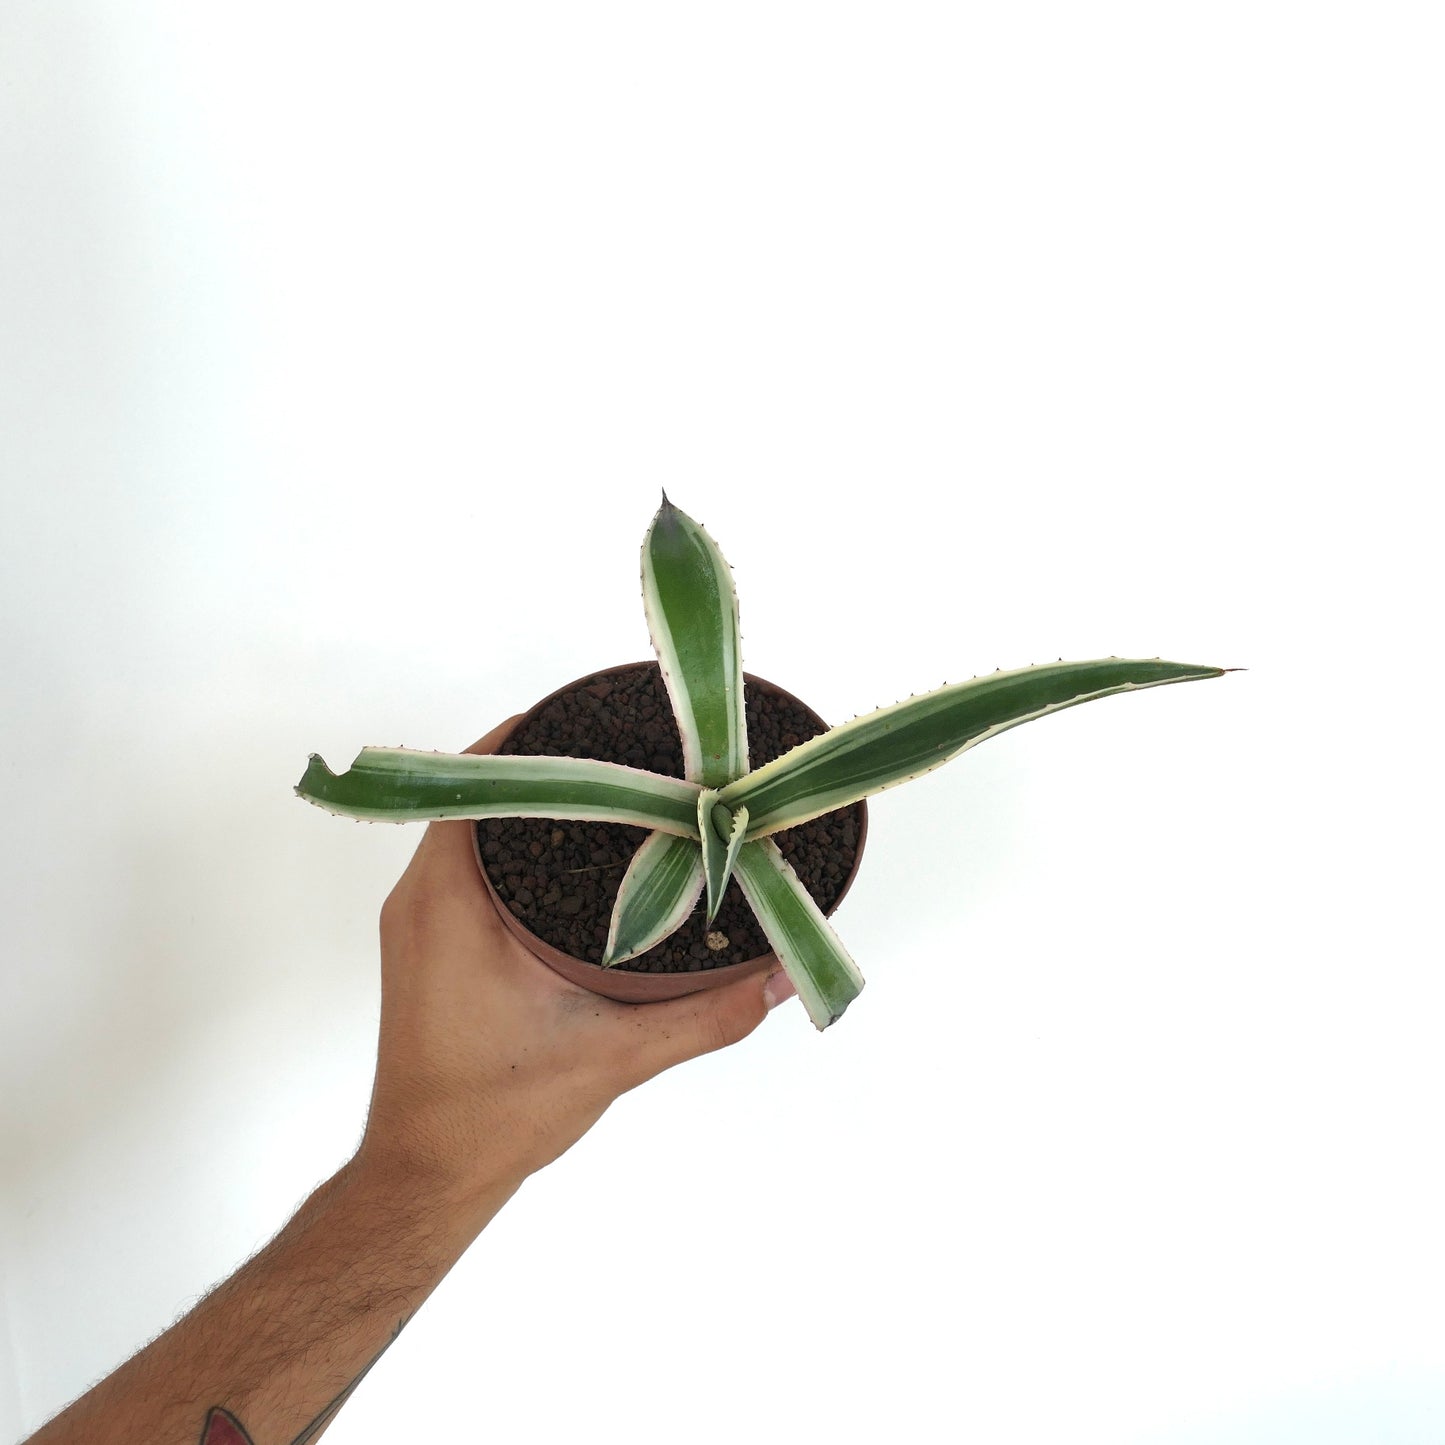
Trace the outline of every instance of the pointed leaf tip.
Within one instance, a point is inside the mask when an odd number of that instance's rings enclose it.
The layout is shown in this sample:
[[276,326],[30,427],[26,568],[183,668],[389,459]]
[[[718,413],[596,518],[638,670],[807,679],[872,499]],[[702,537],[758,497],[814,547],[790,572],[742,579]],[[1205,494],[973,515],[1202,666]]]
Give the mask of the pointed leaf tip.
[[643,604],[649,631],[683,744],[684,776],[690,781],[717,788],[748,772],[741,649],[736,592],[728,566],[715,542],[694,519],[665,500],[645,535],[642,551]]

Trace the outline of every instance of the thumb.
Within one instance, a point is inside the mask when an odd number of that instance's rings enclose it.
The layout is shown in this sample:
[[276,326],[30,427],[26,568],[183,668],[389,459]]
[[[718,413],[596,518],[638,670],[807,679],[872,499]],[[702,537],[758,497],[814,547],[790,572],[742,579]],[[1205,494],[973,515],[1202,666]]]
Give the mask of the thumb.
[[645,1034],[634,1056],[636,1077],[633,1087],[680,1062],[733,1045],[753,1032],[773,1005],[792,995],[792,986],[779,966],[774,965],[723,987],[700,992],[679,999],[642,1006],[638,1016],[646,1022]]

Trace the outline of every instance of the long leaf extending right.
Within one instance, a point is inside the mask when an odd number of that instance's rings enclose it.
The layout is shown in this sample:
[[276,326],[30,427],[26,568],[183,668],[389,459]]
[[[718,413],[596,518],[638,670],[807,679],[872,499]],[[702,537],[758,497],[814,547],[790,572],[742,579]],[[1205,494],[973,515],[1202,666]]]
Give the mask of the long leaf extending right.
[[452,754],[404,749],[364,748],[344,774],[334,774],[319,755],[313,753],[295,790],[299,796],[333,813],[356,818],[392,822],[446,818],[535,817],[624,823],[697,839],[697,784],[599,760],[527,755]]
[[865,986],[863,976],[793,869],[771,838],[743,844],[734,872],[744,894],[815,1026],[821,1031],[837,1020]]
[[945,687],[875,711],[809,740],[719,791],[721,804],[731,809],[746,805],[750,816],[748,838],[755,839],[804,822],[935,769],[963,751],[1009,728],[1096,698],[1170,683],[1221,676],[1225,669],[1161,661],[1112,658],[1094,661],[1047,664],[989,675]]

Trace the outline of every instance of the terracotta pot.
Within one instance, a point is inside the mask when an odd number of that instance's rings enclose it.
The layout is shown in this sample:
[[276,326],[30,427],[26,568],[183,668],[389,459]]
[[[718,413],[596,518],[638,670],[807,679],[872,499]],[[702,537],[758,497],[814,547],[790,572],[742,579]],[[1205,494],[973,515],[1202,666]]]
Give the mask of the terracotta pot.
[[[721,986],[778,962],[773,952],[745,961],[697,972],[653,973],[627,971],[626,964],[607,969],[560,951],[531,932],[505,905],[491,882],[481,856],[477,828],[472,826],[473,848],[481,876],[504,924],[529,952],[571,982],[600,995],[626,1002],[659,1001]],[[520,717],[511,732],[528,721],[555,699],[603,676],[655,665],[650,663],[635,663],[591,672],[553,692]],[[745,672],[746,683],[779,696],[801,708],[823,731],[829,725],[803,703],[775,684]],[[851,886],[861,860],[867,832],[867,804],[860,804],[861,820],[853,865],[830,912],[834,911]]]

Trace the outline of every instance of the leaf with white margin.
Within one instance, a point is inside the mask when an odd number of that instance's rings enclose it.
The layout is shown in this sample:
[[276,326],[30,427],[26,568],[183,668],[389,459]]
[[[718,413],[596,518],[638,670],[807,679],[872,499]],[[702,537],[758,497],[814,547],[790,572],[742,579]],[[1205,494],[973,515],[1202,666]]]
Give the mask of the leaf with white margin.
[[391,822],[453,818],[535,817],[629,824],[697,840],[697,784],[599,760],[539,756],[441,753],[404,749],[364,748],[344,774],[334,774],[319,755],[313,753],[295,792],[306,800],[338,815]]
[[743,675],[737,597],[730,570],[717,545],[700,525],[670,503],[664,492],[662,504],[645,535],[642,550],[643,603],[650,634],[682,739],[685,778],[705,786],[719,787],[747,773],[748,767]]
[[693,910],[702,891],[704,880],[702,853],[697,842],[661,832],[653,832],[638,848],[622,881],[613,910],[602,966],[611,967],[647,951],[679,928]]
[[741,888],[790,980],[794,985],[815,1027],[822,1031],[836,1021],[865,986],[863,976],[800,879],[770,837],[744,844],[738,856],[736,875]]

